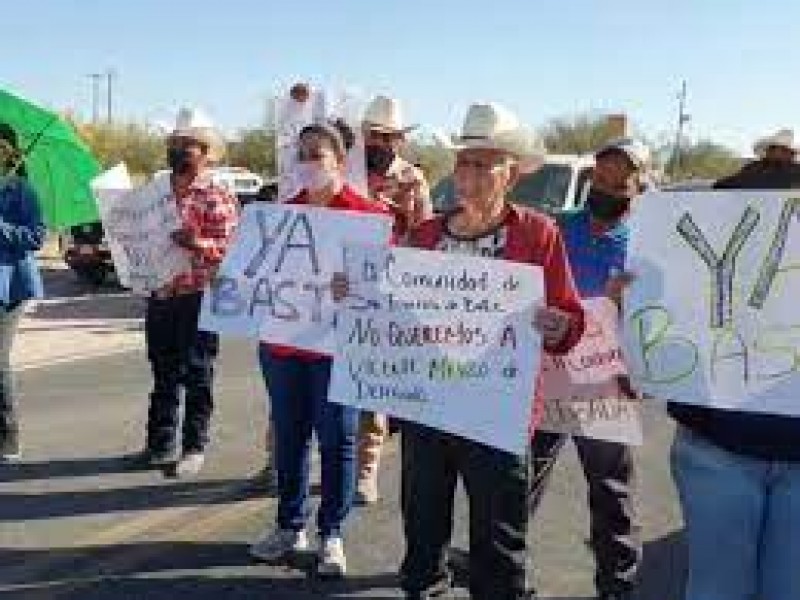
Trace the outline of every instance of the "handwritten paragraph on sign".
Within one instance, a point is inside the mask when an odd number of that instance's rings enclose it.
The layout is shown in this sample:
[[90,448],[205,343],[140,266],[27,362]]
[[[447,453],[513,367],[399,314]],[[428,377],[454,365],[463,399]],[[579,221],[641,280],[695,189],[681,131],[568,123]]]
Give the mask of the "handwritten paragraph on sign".
[[336,312],[331,292],[331,281],[334,273],[344,271],[343,249],[345,242],[389,243],[391,220],[384,216],[301,206],[250,204],[245,209],[232,246],[204,298],[200,324],[202,329],[232,336],[257,337],[269,342],[288,345],[319,352],[332,353],[334,349],[332,330]]
[[800,416],[800,313],[797,308],[800,288],[800,194],[788,192],[721,191],[697,193],[652,193],[642,199],[631,223],[632,234],[629,267],[637,276],[626,301],[625,329],[628,364],[640,388],[656,397],[726,409]]
[[538,371],[541,342],[531,323],[534,307],[544,301],[541,269],[503,261],[459,256],[420,250],[359,245],[347,247],[347,270],[351,285],[351,295],[345,302],[336,332],[340,348],[335,357],[330,400],[417,422],[515,453],[526,452],[535,378]]

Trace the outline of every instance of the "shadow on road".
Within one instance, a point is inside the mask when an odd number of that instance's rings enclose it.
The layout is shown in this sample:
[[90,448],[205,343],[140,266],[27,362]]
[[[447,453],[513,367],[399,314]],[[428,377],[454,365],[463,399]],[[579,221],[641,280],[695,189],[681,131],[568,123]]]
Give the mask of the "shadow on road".
[[[255,564],[249,556],[247,545],[235,543],[158,542],[94,547],[83,549],[11,550],[0,549],[0,563],[17,574],[11,581],[0,574],[0,592],[3,598],[42,598],[49,597],[82,599],[162,599],[191,598],[195,600],[211,600],[249,598],[268,598],[272,600],[305,600],[315,598],[399,598],[396,575],[392,573],[349,577],[340,581],[321,580],[309,574],[314,564],[310,556],[300,564],[282,567]],[[235,569],[243,575],[234,576],[225,569]]]
[[142,511],[168,507],[190,506],[240,501],[267,495],[248,479],[242,480],[228,480],[181,482],[87,491],[66,491],[35,493],[0,492],[0,522],[11,522],[25,520],[38,520],[131,511]]

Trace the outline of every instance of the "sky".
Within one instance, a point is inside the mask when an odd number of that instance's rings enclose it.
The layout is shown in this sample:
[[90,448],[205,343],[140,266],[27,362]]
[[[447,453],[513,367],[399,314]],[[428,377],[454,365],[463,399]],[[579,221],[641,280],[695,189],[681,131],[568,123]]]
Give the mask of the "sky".
[[796,0],[402,0],[284,0],[29,0],[3,4],[4,33],[0,36],[0,86],[44,104],[91,118],[93,88],[89,74],[113,69],[113,112],[116,119],[153,122],[171,120],[181,104],[204,107],[227,133],[265,120],[267,99],[301,78],[328,89],[355,88],[362,96],[385,92],[403,101],[408,121],[455,132],[471,101],[499,101],[515,111],[525,123],[538,127],[551,118],[589,112],[626,112],[640,134],[658,142],[674,138],[681,81],[687,81],[688,137],[709,138],[748,154],[754,138],[785,126],[800,129],[800,3]]

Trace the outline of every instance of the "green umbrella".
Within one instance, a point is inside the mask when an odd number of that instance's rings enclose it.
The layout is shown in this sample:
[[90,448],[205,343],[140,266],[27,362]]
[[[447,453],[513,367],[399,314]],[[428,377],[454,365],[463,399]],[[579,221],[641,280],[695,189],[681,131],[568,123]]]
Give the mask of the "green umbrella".
[[5,123],[16,132],[29,182],[37,193],[44,219],[48,226],[56,229],[99,220],[95,199],[90,187],[90,182],[100,171],[100,165],[72,126],[54,113],[0,89],[0,123]]

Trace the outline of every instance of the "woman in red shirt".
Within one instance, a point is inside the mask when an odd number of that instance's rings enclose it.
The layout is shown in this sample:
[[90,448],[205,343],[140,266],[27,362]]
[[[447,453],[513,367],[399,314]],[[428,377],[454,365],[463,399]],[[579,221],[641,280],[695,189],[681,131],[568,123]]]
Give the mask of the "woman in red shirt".
[[[251,554],[263,560],[273,561],[295,552],[307,550],[309,545],[305,530],[309,514],[309,475],[312,431],[316,433],[321,455],[321,501],[316,521],[320,536],[318,571],[322,576],[343,576],[347,568],[341,533],[342,525],[352,505],[356,473],[356,447],[359,419],[359,410],[327,401],[332,362],[331,357],[285,346],[261,344],[259,352],[262,370],[270,398],[279,494],[277,526],[268,530],[251,548]],[[304,190],[289,203],[371,213],[387,213],[381,205],[360,196],[344,182],[347,152],[353,141],[353,134],[342,122],[312,124],[301,131],[298,142],[298,176]]]

